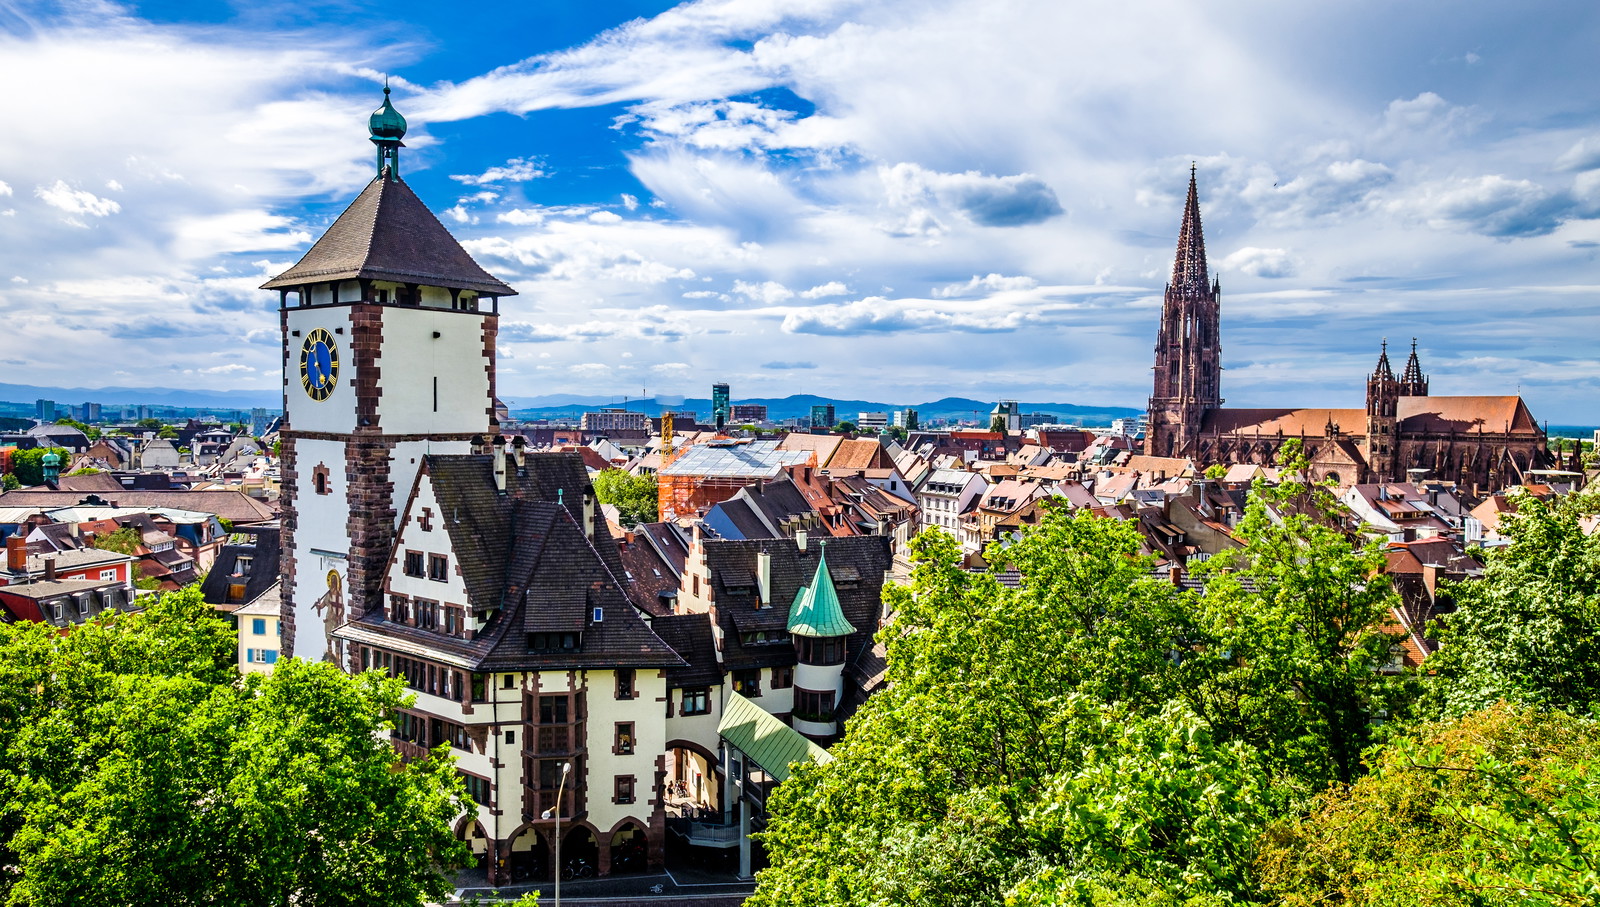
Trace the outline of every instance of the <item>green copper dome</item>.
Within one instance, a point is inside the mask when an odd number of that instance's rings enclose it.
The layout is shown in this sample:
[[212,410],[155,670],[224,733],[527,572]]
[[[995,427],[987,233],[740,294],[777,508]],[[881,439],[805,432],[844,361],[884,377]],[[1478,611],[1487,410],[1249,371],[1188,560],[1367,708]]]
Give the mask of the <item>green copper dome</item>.
[[61,457],[53,452],[47,452],[41,459],[41,465],[45,467],[59,466],[61,463]]
[[792,635],[817,638],[848,636],[856,631],[843,614],[838,595],[826,565],[826,556],[824,548],[811,584],[800,589],[791,607],[787,628]]
[[373,140],[398,140],[405,135],[407,127],[406,120],[392,105],[389,98],[390,88],[385,84],[383,105],[373,112],[369,120],[369,129]]

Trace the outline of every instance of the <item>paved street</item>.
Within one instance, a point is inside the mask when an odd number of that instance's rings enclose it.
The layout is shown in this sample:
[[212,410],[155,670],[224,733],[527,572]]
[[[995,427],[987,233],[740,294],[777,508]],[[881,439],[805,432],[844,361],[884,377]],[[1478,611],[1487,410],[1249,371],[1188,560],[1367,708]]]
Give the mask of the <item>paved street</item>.
[[[720,874],[712,874],[690,869],[646,875],[567,881],[562,882],[562,903],[580,907],[584,905],[606,905],[610,907],[633,907],[666,903],[692,905],[699,907],[738,907],[753,890],[754,882],[741,882]],[[554,894],[553,882],[509,886],[498,889],[483,887],[464,887],[458,890],[452,903],[470,902],[474,896],[486,903],[514,900],[530,890],[541,891],[540,904],[553,904]]]

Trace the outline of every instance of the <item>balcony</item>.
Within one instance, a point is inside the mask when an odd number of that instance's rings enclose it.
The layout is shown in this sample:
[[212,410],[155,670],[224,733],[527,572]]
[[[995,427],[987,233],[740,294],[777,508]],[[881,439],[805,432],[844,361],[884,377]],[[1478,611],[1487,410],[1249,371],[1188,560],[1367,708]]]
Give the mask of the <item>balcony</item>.
[[[526,821],[534,821],[542,819],[546,811],[556,806],[558,790],[554,788],[544,789],[532,787],[524,787],[524,797],[523,812]],[[576,815],[577,791],[569,785],[560,795],[561,806],[560,815],[564,818],[569,819]]]

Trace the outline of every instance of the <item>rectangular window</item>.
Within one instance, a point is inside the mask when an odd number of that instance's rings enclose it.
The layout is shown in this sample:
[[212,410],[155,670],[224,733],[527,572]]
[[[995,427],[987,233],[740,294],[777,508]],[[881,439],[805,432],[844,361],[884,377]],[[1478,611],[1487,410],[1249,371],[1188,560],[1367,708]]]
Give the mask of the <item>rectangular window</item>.
[[508,745],[515,745],[515,731],[511,730],[507,730],[505,733],[505,743]]
[[433,630],[437,627],[439,606],[437,602],[421,600],[415,602],[416,627]]
[[773,689],[784,689],[793,687],[793,667],[785,666],[781,666],[772,668],[772,676],[771,685]]
[[468,794],[475,803],[484,806],[492,806],[492,786],[489,780],[478,776],[457,770],[464,782]]
[[475,703],[486,701],[486,676],[480,673],[473,673],[471,683],[471,701]]
[[613,753],[617,755],[632,755],[634,751],[634,724],[630,722],[616,722],[615,731]]
[[429,555],[429,571],[428,576],[430,580],[443,582],[448,580],[448,569],[449,561],[447,556],[441,555]]
[[458,610],[454,608],[444,608],[444,632],[448,635],[452,636],[457,635],[459,628],[459,623],[457,617]]
[[797,687],[795,694],[795,702],[792,714],[798,719],[817,721],[832,721],[835,704],[835,692],[831,690],[819,692],[810,691]]
[[406,551],[404,557],[404,564],[403,569],[406,576],[421,577],[423,574],[423,553],[418,551]]
[[515,684],[515,675],[507,674],[503,678],[503,689],[513,689]]
[[539,765],[539,785],[540,789],[556,790],[561,782],[563,760],[540,760]]
[[620,700],[632,700],[635,696],[635,671],[630,668],[621,668],[616,671],[616,686],[615,699]]
[[404,597],[398,596],[392,596],[390,603],[390,620],[396,623],[404,623],[407,619],[407,601]]
[[734,690],[741,695],[748,697],[757,697],[761,695],[759,682],[760,674],[759,669],[748,669],[746,670],[736,670],[732,673]]
[[253,618],[251,624],[252,633],[259,636],[266,635],[266,618]]
[[99,579],[103,581],[117,579],[117,572],[115,568],[100,571]]
[[698,689],[684,689],[682,695],[682,706],[679,714],[686,715],[697,715],[706,714],[710,712],[709,699],[709,690],[705,688]]
[[539,696],[539,724],[569,724],[570,704],[568,697],[564,696]]
[[634,802],[635,776],[615,776],[615,784],[614,803],[621,804],[630,804]]
[[252,558],[243,556],[236,558],[234,574],[243,577],[248,577],[251,575],[252,563]]

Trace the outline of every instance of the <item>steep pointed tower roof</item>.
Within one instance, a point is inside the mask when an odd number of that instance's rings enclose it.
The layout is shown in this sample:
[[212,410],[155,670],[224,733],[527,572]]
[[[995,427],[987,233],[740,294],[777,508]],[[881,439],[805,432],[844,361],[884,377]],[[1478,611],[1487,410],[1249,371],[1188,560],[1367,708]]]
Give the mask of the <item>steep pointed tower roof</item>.
[[1387,343],[1386,338],[1382,341],[1382,349],[1379,360],[1373,374],[1373,378],[1380,378],[1392,381],[1395,377],[1391,367],[1389,359],[1387,355]]
[[515,291],[480,267],[398,175],[398,150],[407,127],[404,118],[391,106],[387,84],[384,103],[369,119],[370,138],[378,148],[378,174],[297,264],[263,285],[263,289],[279,289],[344,280],[371,279],[475,291],[490,296],[513,296]]
[[1407,396],[1426,396],[1428,392],[1428,379],[1421,371],[1420,365],[1417,354],[1417,338],[1413,338],[1409,357],[1405,366],[1401,380],[1401,394]]
[[1192,164],[1187,198],[1181,226],[1171,280],[1172,287],[1191,287],[1203,290],[1209,287],[1208,269],[1197,190],[1196,169]]
[[844,616],[836,590],[826,564],[826,551],[824,547],[811,583],[799,590],[791,607],[787,627],[791,634],[808,637],[842,637],[854,633],[855,629]]

